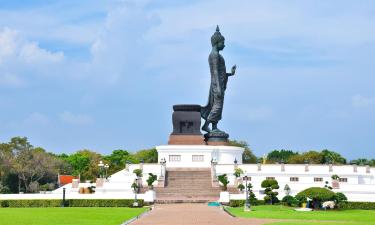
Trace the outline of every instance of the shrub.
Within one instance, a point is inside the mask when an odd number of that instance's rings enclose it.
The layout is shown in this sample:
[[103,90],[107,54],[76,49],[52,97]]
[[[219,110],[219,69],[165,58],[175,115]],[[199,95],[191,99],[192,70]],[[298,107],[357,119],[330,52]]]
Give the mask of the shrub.
[[218,181],[222,183],[223,185],[223,190],[225,191],[227,190],[227,186],[229,183],[228,179],[227,174],[223,174],[218,176]]
[[243,191],[245,188],[246,187],[242,184],[240,184],[236,187],[241,191]]
[[343,201],[338,203],[338,208],[343,209],[356,209],[371,210],[375,210],[375,202],[351,202]]
[[318,187],[312,187],[299,192],[295,197],[301,202],[306,202],[307,200],[307,198],[309,198],[313,200],[321,202],[334,200],[335,193],[327,189]]
[[151,173],[149,173],[149,176],[147,180],[146,181],[149,187],[152,187],[153,186],[153,182],[157,180],[157,175],[155,175]]
[[133,173],[135,173],[137,177],[142,177],[143,172],[142,169],[135,169],[134,168]]
[[[67,199],[65,206],[70,207],[133,207],[134,199]],[[23,208],[30,207],[60,207],[62,203],[62,200],[54,199],[46,200],[42,200],[0,200],[0,206],[3,207]],[[138,207],[144,206],[144,201],[141,199],[137,199]]]
[[278,193],[278,192],[272,190],[279,189],[279,186],[277,180],[264,180],[263,182],[262,180],[261,187],[266,189],[264,191],[264,192],[266,196],[264,198],[265,201],[270,203],[271,204],[276,203],[279,201],[277,197]]
[[288,195],[284,197],[282,197],[284,198],[280,201],[286,205],[294,207],[297,207],[300,203],[295,197]]
[[243,170],[240,168],[236,168],[233,175],[237,178],[238,178],[243,174]]
[[348,199],[347,199],[346,195],[340,192],[336,192],[338,193],[335,193],[334,199],[336,203],[337,204],[338,204],[342,202],[347,202]]

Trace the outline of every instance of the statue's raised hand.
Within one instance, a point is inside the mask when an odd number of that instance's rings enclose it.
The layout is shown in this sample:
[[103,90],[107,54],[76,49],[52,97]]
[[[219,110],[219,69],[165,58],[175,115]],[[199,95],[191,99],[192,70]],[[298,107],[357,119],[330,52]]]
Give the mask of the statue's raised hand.
[[232,65],[231,74],[234,75],[237,67],[235,64],[233,67]]

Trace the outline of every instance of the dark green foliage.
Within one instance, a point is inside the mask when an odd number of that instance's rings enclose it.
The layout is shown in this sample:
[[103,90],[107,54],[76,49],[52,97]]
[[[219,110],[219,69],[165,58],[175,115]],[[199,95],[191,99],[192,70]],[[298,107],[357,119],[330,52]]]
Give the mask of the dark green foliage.
[[294,197],[289,195],[285,196],[284,196],[282,200],[280,201],[286,205],[290,206],[295,207],[299,206],[300,202]]
[[245,188],[246,187],[242,184],[240,184],[236,187],[241,191],[243,191]]
[[223,190],[225,191],[227,190],[227,186],[229,183],[228,179],[227,174],[223,174],[218,176],[218,181],[223,184]]
[[264,180],[263,182],[262,180],[261,187],[266,189],[264,191],[264,192],[266,196],[264,198],[265,202],[269,202],[271,204],[277,203],[279,201],[277,197],[278,193],[279,192],[273,191],[280,188],[279,187],[277,180]]
[[[69,207],[133,207],[134,199],[70,199],[66,201],[66,206]],[[0,206],[3,207],[21,208],[32,207],[61,207],[62,200],[53,199],[55,200],[0,200]],[[143,199],[137,199],[138,207],[143,207],[144,203]]]
[[334,199],[337,204],[338,204],[342,202],[347,202],[348,200],[345,194],[341,193],[342,192],[338,192],[336,193],[335,194]]
[[155,175],[151,173],[149,173],[149,176],[147,180],[146,181],[149,187],[152,187],[152,185],[157,179],[157,175]]
[[142,173],[143,173],[142,169],[135,169],[134,168],[133,173],[135,173],[137,177],[142,177]]
[[243,141],[230,140],[229,143],[230,147],[231,146],[243,147],[244,149],[243,155],[242,156],[242,160],[244,164],[247,163],[255,163],[257,162],[257,158],[252,152],[247,142]]
[[338,208],[341,209],[356,209],[371,210],[375,210],[375,202],[350,202],[344,201],[339,203],[338,204]]
[[322,150],[321,155],[322,153],[323,159],[322,163],[326,163],[341,164],[346,164],[347,160],[338,153],[336,152],[325,149],[326,150]]
[[257,196],[254,194],[252,189],[253,187],[251,183],[248,183],[247,186],[247,191],[249,200],[251,204],[257,204],[255,203],[259,200],[255,197]]
[[272,163],[279,162],[284,161],[282,162],[288,163],[290,158],[293,156],[299,154],[296,152],[294,152],[290,150],[286,150],[282,149],[283,150],[274,150],[267,155],[267,159],[268,163]]
[[316,187],[312,187],[299,192],[295,197],[301,202],[306,202],[308,197],[314,201],[317,201],[321,203],[321,202],[334,200],[335,194],[334,192],[325,188]]

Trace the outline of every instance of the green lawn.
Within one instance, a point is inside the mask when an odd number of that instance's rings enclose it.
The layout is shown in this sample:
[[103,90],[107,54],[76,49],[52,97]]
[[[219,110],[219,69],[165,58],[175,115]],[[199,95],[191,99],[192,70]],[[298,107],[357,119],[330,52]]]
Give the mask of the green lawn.
[[71,207],[73,208],[0,208],[0,225],[118,225],[125,221],[134,217],[146,211],[147,208],[97,208],[94,207],[80,208]]
[[248,212],[243,212],[243,207],[235,208],[228,207],[227,209],[234,215],[239,217],[256,218],[288,219],[289,220],[314,220],[314,222],[310,221],[302,222],[304,221],[288,221],[272,223],[270,224],[274,225],[304,225],[313,224],[326,225],[330,224],[337,225],[375,225],[375,210],[352,210],[330,211],[320,211],[302,212],[298,212],[293,210],[294,208],[282,206],[281,205],[275,206],[264,205],[260,206],[253,206],[252,211]]

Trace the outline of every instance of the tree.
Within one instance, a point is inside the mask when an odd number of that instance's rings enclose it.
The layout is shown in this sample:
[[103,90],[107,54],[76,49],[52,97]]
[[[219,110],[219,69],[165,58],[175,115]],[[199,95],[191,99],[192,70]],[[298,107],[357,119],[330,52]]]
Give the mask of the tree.
[[153,149],[146,149],[138,151],[134,154],[135,158],[139,161],[143,160],[145,164],[146,163],[158,163],[158,154],[156,148],[151,148]]
[[335,200],[335,193],[332,191],[325,188],[313,187],[312,187],[299,192],[295,197],[301,202],[306,202],[308,197],[309,198],[312,199],[314,208],[319,208],[319,207],[322,202],[327,201]]
[[298,155],[298,153],[290,150],[286,150],[282,149],[283,150],[274,150],[270,152],[267,156],[267,158],[268,162],[272,163],[279,162],[284,161],[282,162],[288,163],[290,158],[293,156]]
[[34,148],[28,141],[26,137],[16,137],[11,139],[9,143],[14,154],[12,166],[19,178],[22,182],[26,192],[33,192],[37,191],[39,184],[38,182],[42,179],[51,174],[57,174],[57,160],[49,154],[42,148]]
[[218,176],[218,181],[223,184],[223,190],[226,191],[227,191],[227,185],[229,184],[229,180],[228,179],[227,174],[223,174]]
[[333,151],[330,151],[326,149],[324,149],[321,153],[323,158],[323,162],[321,163],[325,163],[342,164],[346,164],[347,160],[338,153]]
[[249,200],[251,204],[255,205],[257,203],[257,199],[255,194],[254,193],[252,189],[253,187],[251,183],[249,182],[247,185],[247,191]]
[[73,170],[73,175],[80,175],[82,181],[83,180],[92,180],[97,177],[99,173],[99,169],[98,164],[100,160],[102,157],[101,155],[95,152],[88,150],[80,150],[66,158],[67,162],[72,166]]
[[307,160],[309,163],[316,164],[321,164],[324,162],[323,157],[323,156],[320,152],[314,151],[309,151],[301,154],[295,155],[291,157],[290,156],[289,163],[296,164],[302,164],[306,162]]
[[119,149],[118,150],[114,150],[110,155],[104,157],[105,162],[109,164],[109,169],[108,173],[111,174],[112,174],[125,168],[126,162],[130,155],[128,151]]
[[269,180],[265,179],[267,180],[262,181],[261,186],[263,188],[265,188],[264,192],[266,196],[264,198],[265,202],[269,202],[271,204],[279,202],[277,197],[278,193],[279,192],[273,191],[279,189],[279,186],[277,180]]
[[257,162],[257,158],[252,152],[246,141],[242,141],[230,140],[229,143],[230,146],[243,147],[244,149],[243,155],[242,156],[242,160],[244,164],[249,163],[255,163]]

